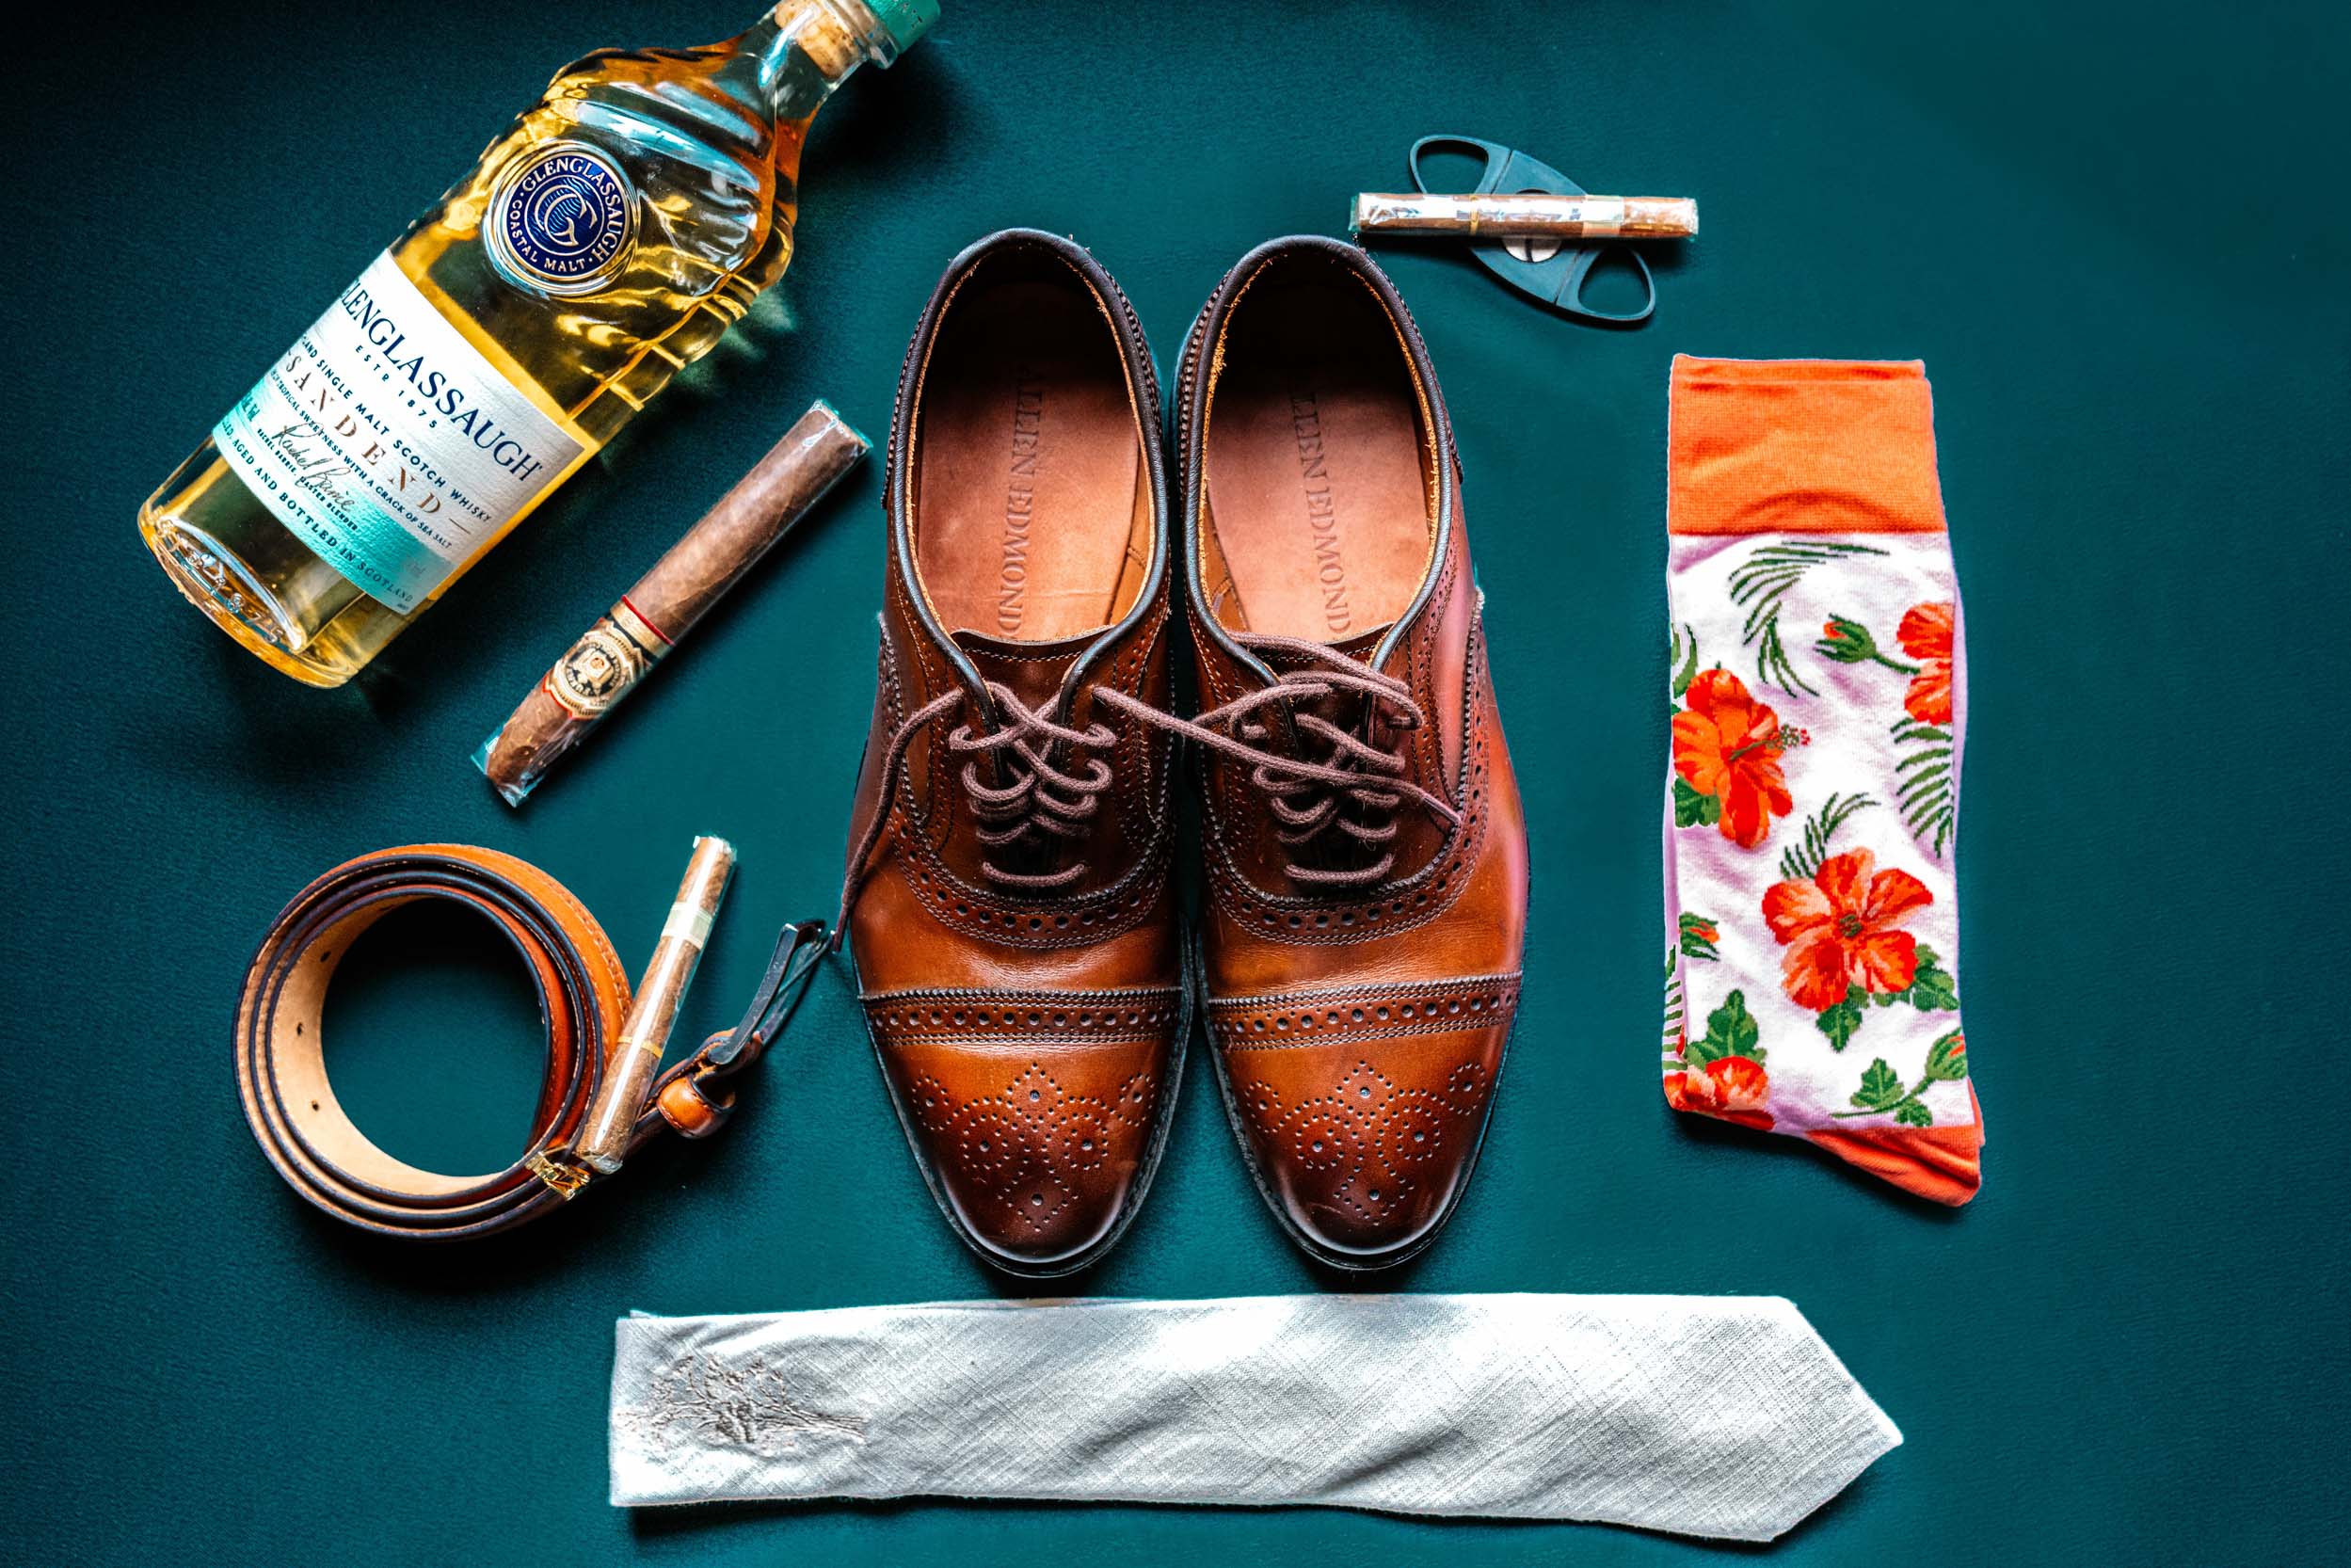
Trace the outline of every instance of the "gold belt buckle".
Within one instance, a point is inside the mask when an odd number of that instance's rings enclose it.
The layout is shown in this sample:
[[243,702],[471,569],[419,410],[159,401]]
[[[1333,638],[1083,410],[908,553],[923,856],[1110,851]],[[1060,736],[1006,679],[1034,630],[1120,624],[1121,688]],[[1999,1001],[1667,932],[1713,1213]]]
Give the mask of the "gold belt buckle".
[[569,1155],[568,1149],[559,1146],[553,1149],[533,1153],[525,1161],[526,1167],[547,1186],[567,1201],[590,1181],[594,1173],[584,1166],[555,1160],[554,1155]]

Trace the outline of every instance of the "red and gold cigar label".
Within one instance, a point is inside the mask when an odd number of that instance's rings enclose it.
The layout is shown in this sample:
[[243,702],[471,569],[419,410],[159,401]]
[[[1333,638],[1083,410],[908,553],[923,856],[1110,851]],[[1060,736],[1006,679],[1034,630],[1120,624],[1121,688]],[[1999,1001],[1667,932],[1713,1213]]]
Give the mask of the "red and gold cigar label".
[[607,711],[676,643],[623,597],[541,678],[540,692],[575,721],[594,720]]
[[828,404],[819,400],[720,501],[551,666],[528,696],[472,759],[509,806],[519,806],[553,763],[596,727],[715,603],[862,457],[871,444]]

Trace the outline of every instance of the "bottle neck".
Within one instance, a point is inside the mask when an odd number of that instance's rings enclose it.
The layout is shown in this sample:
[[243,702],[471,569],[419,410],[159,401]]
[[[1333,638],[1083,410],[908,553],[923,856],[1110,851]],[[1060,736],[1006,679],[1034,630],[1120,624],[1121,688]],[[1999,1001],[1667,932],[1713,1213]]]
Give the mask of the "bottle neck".
[[758,58],[761,83],[766,87],[779,121],[804,120],[814,113],[836,88],[868,60],[887,66],[896,55],[893,41],[863,0],[785,0],[737,41],[739,49]]

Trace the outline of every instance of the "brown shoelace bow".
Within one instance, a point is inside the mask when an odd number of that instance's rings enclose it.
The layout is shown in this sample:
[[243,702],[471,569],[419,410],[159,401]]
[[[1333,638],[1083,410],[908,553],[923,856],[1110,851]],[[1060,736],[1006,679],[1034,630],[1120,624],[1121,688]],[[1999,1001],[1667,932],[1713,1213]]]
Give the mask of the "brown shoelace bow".
[[[1249,778],[1264,795],[1278,823],[1277,840],[1294,849],[1311,844],[1335,829],[1358,845],[1381,851],[1376,862],[1335,870],[1288,861],[1284,870],[1297,882],[1353,888],[1378,883],[1394,868],[1395,810],[1408,796],[1456,827],[1462,815],[1451,804],[1404,776],[1407,761],[1314,712],[1292,711],[1291,723],[1328,746],[1319,760],[1287,757],[1251,744],[1267,739],[1267,726],[1250,715],[1271,705],[1323,698],[1338,691],[1355,692],[1367,699],[1371,714],[1400,729],[1415,728],[1427,719],[1405,681],[1370,667],[1326,645],[1285,636],[1236,634],[1236,640],[1257,653],[1285,653],[1307,662],[1307,667],[1281,673],[1271,684],[1188,720],[1174,717],[1112,688],[1096,690],[1096,700],[1250,766]],[[1342,802],[1352,802],[1365,821],[1342,811]]]
[[[1084,774],[1071,773],[1048,760],[1056,744],[1072,754],[1114,744],[1116,732],[1098,723],[1082,729],[1057,723],[1032,710],[1003,684],[987,682],[987,691],[1007,721],[983,736],[961,724],[947,737],[950,751],[969,756],[991,753],[1013,776],[1011,783],[991,786],[981,778],[976,760],[965,760],[959,776],[979,824],[976,835],[988,849],[1081,839],[1114,775],[1107,759],[1088,756]],[[881,837],[904,756],[916,732],[966,701],[966,692],[949,690],[908,715],[888,740],[877,808],[850,860],[833,941],[837,948],[846,929],[850,904],[863,879],[865,863]],[[1010,888],[1040,891],[1064,887],[1084,876],[1089,864],[1080,856],[1055,872],[1034,872],[1006,869],[984,856],[980,869],[992,881]]]
[[[1340,690],[1360,694],[1396,729],[1416,728],[1427,718],[1404,681],[1375,670],[1325,645],[1281,636],[1237,634],[1237,641],[1260,653],[1288,653],[1310,666],[1283,673],[1270,685],[1185,721],[1111,686],[1094,688],[1096,701],[1251,766],[1249,775],[1278,820],[1277,840],[1291,848],[1304,847],[1335,830],[1360,846],[1382,848],[1377,860],[1355,868],[1325,868],[1287,862],[1284,870],[1297,881],[1336,888],[1367,887],[1383,879],[1394,867],[1395,809],[1410,797],[1452,826],[1462,818],[1453,805],[1405,777],[1406,759],[1369,743],[1317,713],[1293,712],[1290,722],[1329,748],[1319,760],[1287,757],[1252,744],[1268,739],[1267,726],[1248,715],[1272,705],[1324,698]],[[1098,722],[1081,730],[1037,714],[1000,683],[986,686],[1007,722],[983,736],[961,725],[947,738],[951,752],[1011,757],[1016,776],[1009,784],[990,786],[968,760],[959,776],[980,825],[977,837],[991,848],[1082,837],[1114,775],[1107,759],[1089,757],[1083,776],[1057,767],[1048,758],[1052,746],[1096,751],[1115,742],[1115,732]],[[849,861],[832,945],[844,940],[850,907],[885,827],[905,754],[916,732],[968,699],[961,689],[946,692],[906,716],[887,744],[879,803]],[[1086,874],[1087,861],[1077,857],[1052,872],[1017,872],[983,858],[983,873],[1002,886],[1035,891],[1065,887]],[[1351,802],[1367,821],[1346,815],[1341,802]]]

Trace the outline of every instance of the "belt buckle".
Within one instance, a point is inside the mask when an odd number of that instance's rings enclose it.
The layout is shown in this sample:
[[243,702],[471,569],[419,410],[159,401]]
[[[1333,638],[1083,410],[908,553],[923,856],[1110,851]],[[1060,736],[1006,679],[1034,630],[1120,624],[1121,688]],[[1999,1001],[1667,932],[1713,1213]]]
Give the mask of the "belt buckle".
[[568,1162],[558,1162],[553,1157],[560,1154],[568,1155],[568,1151],[560,1147],[533,1153],[525,1161],[526,1167],[561,1198],[568,1201],[591,1180],[594,1173],[584,1166]]

